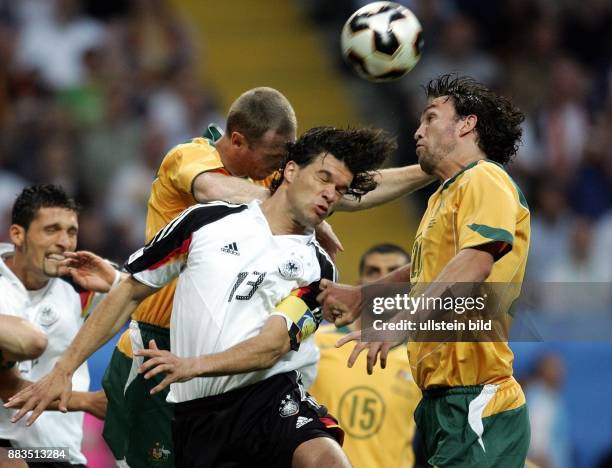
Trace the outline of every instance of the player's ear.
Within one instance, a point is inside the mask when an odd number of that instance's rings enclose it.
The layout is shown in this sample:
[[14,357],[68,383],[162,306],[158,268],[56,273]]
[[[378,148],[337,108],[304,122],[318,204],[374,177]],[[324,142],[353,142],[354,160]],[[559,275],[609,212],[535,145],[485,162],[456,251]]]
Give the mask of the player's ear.
[[475,130],[477,122],[477,116],[473,114],[471,114],[462,119],[463,124],[460,128],[460,136],[463,136]]
[[238,149],[248,146],[248,142],[246,138],[242,133],[235,131],[234,130],[231,134],[230,140],[232,145]]
[[9,234],[11,242],[18,248],[22,246],[25,242],[26,230],[21,226],[16,224],[12,224],[9,229]]
[[294,181],[296,176],[299,169],[299,167],[297,163],[293,161],[288,161],[283,171],[283,175],[284,179],[291,183]]

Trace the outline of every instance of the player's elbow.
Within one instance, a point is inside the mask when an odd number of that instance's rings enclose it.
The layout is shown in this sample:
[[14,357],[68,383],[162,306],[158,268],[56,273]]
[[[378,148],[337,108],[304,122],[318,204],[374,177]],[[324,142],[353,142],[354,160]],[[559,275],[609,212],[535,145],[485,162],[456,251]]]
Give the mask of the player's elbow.
[[41,330],[33,326],[29,326],[25,331],[19,342],[19,349],[16,354],[20,356],[22,360],[29,359],[34,359],[42,355],[46,348],[48,343],[47,335]]
[[261,355],[262,357],[260,365],[262,369],[267,369],[273,367],[290,349],[290,345],[288,336],[285,332],[285,336],[280,335],[274,336],[270,336],[265,340],[266,346],[264,351]]

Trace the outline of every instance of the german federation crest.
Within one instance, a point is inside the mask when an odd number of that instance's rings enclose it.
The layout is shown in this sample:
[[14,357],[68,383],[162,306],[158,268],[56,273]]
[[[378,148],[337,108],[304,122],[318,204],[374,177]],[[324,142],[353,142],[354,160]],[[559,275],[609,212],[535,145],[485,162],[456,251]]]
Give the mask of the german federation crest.
[[286,261],[281,264],[278,269],[282,277],[288,280],[293,280],[299,278],[303,276],[304,268],[301,260],[296,257],[294,257]]
[[299,403],[292,399],[291,395],[286,395],[282,400],[279,408],[279,412],[281,417],[289,417],[294,415],[299,412]]
[[59,318],[59,314],[56,310],[49,306],[43,306],[40,310],[37,317],[39,323],[44,327],[49,327],[55,323]]

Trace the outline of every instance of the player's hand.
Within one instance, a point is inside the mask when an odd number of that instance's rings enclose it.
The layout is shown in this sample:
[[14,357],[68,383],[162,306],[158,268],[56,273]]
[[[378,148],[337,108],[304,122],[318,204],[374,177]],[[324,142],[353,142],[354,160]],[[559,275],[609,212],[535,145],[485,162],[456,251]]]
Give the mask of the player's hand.
[[362,351],[367,350],[367,356],[366,369],[368,374],[372,374],[378,358],[380,359],[380,365],[381,369],[385,369],[387,362],[387,357],[390,349],[397,345],[397,343],[391,342],[365,342],[361,341],[361,330],[350,333],[344,336],[336,343],[336,347],[338,348],[351,341],[355,341],[355,346],[347,362],[347,367],[352,368],[358,357]]
[[177,382],[184,382],[190,380],[196,376],[194,370],[196,366],[193,358],[180,358],[168,351],[158,349],[154,340],[149,341],[149,348],[135,351],[135,355],[149,358],[139,367],[138,372],[144,375],[144,379],[149,379],[162,372],[166,373],[165,378],[157,386],[152,389],[150,393],[154,394],[159,392],[171,384]]
[[344,326],[353,322],[359,317],[362,298],[361,288],[358,286],[352,286],[336,283],[323,279],[320,283],[321,293],[317,296],[317,300],[323,307],[323,317],[328,321],[334,323],[337,327]]
[[87,392],[83,394],[85,399],[84,401],[82,410],[86,412],[99,419],[104,420],[106,415],[108,401],[105,394],[104,390],[100,390],[95,392]]
[[78,285],[87,290],[98,292],[108,292],[111,288],[116,276],[116,271],[111,264],[102,258],[88,251],[80,251],[76,252],[65,252],[63,256],[67,257],[60,263],[58,272],[62,276],[70,276]]
[[330,224],[325,221],[323,221],[316,227],[315,231],[317,240],[328,254],[334,262],[338,252],[343,252],[344,249],[339,239],[334,232]]
[[64,370],[56,364],[52,371],[38,381],[30,385],[9,398],[8,402],[3,405],[8,408],[20,408],[17,412],[11,419],[13,423],[19,421],[24,415],[30,411],[32,412],[25,425],[30,426],[50,404],[59,399],[58,409],[63,412],[68,412],[68,404],[72,391],[72,374]]

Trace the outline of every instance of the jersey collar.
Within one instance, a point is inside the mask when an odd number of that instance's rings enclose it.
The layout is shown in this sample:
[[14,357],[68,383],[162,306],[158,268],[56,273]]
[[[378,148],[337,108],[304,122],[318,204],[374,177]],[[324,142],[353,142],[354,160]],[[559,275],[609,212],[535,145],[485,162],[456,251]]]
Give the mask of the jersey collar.
[[268,222],[260,207],[262,200],[255,199],[248,203],[249,210],[254,213],[255,217],[267,230],[273,237],[292,238],[299,240],[305,244],[315,239],[315,231],[313,228],[312,232],[304,234],[293,234],[277,235],[273,234],[271,230]]
[[213,146],[214,146],[219,139],[223,136],[224,132],[220,127],[216,125],[211,123],[204,132],[202,136]]
[[441,187],[441,191],[445,190],[450,185],[462,174],[468,170],[475,166],[481,161],[484,161],[481,159],[474,161],[465,166],[457,173],[453,176],[447,179],[443,182]]

